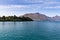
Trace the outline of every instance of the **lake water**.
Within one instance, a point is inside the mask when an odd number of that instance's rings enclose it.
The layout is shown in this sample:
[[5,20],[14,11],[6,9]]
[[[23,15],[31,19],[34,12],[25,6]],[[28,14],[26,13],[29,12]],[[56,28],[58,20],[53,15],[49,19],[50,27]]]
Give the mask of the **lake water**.
[[0,40],[60,40],[60,22],[47,22],[49,21],[43,22],[35,21],[31,22],[33,21],[29,22],[0,22]]

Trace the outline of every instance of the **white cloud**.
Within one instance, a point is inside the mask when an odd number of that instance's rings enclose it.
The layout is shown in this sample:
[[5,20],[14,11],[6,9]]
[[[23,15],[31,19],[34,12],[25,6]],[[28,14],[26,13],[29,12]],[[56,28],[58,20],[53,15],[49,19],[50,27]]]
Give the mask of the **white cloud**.
[[44,2],[44,0],[24,0],[27,2],[33,3],[37,3]]
[[46,5],[60,5],[60,2],[52,1],[47,2],[47,1],[43,3]]
[[[42,2],[43,4],[34,4],[34,5],[0,5],[0,9],[7,9],[7,8],[10,9],[10,8],[15,8],[15,9],[18,8],[18,9],[32,9],[32,10],[38,10],[38,9],[42,9],[42,8],[60,8],[60,6],[58,4],[60,4],[60,2],[56,2],[56,1],[50,1],[50,0],[47,1],[47,0],[24,0],[28,2],[35,2],[36,3]],[[54,4],[52,5],[52,4]],[[56,4],[56,5],[55,4]],[[53,6],[54,5],[54,6]]]
[[60,8],[60,6],[50,6],[48,7],[44,7],[48,9],[55,8]]
[[[41,9],[44,8],[60,8],[59,4],[60,6],[60,2],[59,2],[56,0],[25,0],[26,2],[31,3],[39,3],[39,4],[35,4],[31,5],[33,4],[29,5],[25,5],[27,6],[24,8],[28,8],[29,10],[29,8],[35,10]],[[41,2],[43,4],[40,4]]]
[[49,4],[60,4],[60,2],[46,2]]
[[46,8],[60,8],[60,2],[55,0],[45,0],[44,3],[44,5],[43,3],[41,7]]
[[0,9],[12,8],[25,8],[27,6],[21,5],[0,5]]

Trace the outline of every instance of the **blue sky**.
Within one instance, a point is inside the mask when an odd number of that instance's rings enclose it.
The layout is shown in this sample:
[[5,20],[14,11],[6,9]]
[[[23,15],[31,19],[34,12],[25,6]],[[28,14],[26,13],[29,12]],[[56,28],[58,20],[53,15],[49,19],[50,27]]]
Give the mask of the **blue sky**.
[[50,17],[57,15],[59,15],[60,17],[60,0],[0,0],[0,16],[4,16],[3,15],[7,16],[11,15],[15,15],[19,16],[24,14],[27,13],[34,13],[38,12],[44,14],[48,16],[52,16]]

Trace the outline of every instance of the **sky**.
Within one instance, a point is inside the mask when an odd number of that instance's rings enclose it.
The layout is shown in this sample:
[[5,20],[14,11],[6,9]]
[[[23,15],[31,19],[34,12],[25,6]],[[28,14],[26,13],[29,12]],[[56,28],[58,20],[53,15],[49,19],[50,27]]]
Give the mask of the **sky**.
[[52,17],[56,15],[59,15],[60,17],[60,0],[0,0],[0,16],[4,16],[2,15],[8,16],[15,15],[19,16],[24,14],[27,13],[34,13],[38,12],[42,14],[44,14],[48,16]]

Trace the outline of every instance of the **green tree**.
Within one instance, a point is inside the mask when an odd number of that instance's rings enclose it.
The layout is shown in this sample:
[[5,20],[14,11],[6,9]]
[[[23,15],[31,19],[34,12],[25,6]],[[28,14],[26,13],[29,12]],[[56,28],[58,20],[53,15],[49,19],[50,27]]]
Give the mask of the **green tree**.
[[3,16],[2,18],[3,22],[5,20],[5,16]]

